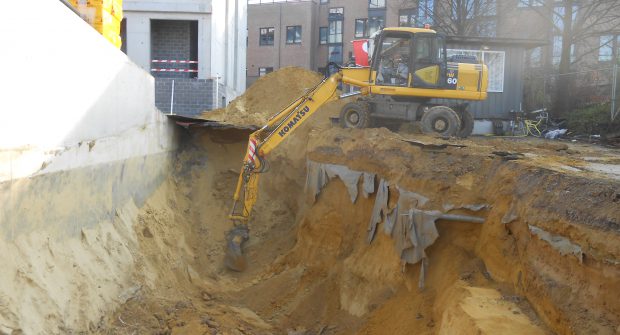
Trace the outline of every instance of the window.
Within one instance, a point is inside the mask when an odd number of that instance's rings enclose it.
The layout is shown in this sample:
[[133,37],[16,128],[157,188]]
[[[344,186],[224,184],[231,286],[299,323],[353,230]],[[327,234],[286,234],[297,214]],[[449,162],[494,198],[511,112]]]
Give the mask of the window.
[[342,7],[337,7],[335,8],[330,8],[329,11],[328,16],[328,20],[343,20],[344,14],[344,8]]
[[342,21],[338,20],[334,21],[330,21],[329,23],[328,34],[328,43],[332,44],[333,43],[342,43]]
[[260,28],[260,34],[259,45],[264,46],[269,45],[273,45],[274,43],[274,29],[273,27],[270,27],[266,28]]
[[287,35],[286,44],[301,44],[302,28],[301,26],[287,26],[286,31]]
[[613,52],[614,36],[612,35],[606,35],[600,37],[599,60],[601,62],[613,61]]
[[599,60],[601,62],[605,62],[617,60],[620,60],[620,35],[605,35],[600,37]]
[[496,0],[479,0],[479,2],[477,8],[479,15],[484,16],[496,16],[497,14],[497,7]]
[[363,18],[365,19],[356,19],[355,22],[355,31],[354,36],[357,38],[367,37],[368,27],[367,29],[368,19]]
[[339,64],[341,64],[343,60],[342,49],[342,45],[330,45],[328,48],[328,62],[333,62]]
[[273,67],[259,67],[259,76],[261,77],[269,73],[273,72]]
[[448,57],[456,55],[461,55],[474,56],[478,59],[483,61],[487,65],[489,73],[488,76],[488,92],[503,92],[504,87],[505,51],[486,51],[472,50],[448,49],[447,52]]
[[[553,15],[553,21],[555,28],[559,31],[557,32],[562,32],[564,29],[564,22],[563,20],[566,15],[566,7],[562,6],[559,6],[554,8]],[[578,6],[572,6],[572,24],[574,24],[575,23],[578,11]]]
[[320,27],[319,30],[319,44],[327,44],[328,38],[328,27]]
[[480,21],[477,26],[477,32],[479,36],[490,37],[496,37],[497,29],[497,21],[493,19],[489,19],[491,20],[480,20]]
[[[557,65],[561,62],[562,46],[563,42],[562,41],[562,36],[556,35],[553,39],[552,61],[553,65]],[[570,54],[570,60],[572,63],[575,59],[575,45],[571,43]]]
[[536,7],[543,6],[544,4],[544,0],[517,0],[517,7]]
[[427,24],[431,25],[433,24],[434,4],[434,0],[419,0],[418,6],[417,21],[418,26],[422,27]]
[[[409,57],[411,54],[411,37],[398,37],[389,35],[384,37],[380,46],[378,57],[379,64],[376,79],[376,84],[381,85],[407,86],[409,77]],[[416,56],[420,51],[422,47],[422,43],[418,43],[418,50],[416,50]]]
[[541,67],[542,65],[542,47],[536,47],[526,52],[526,57],[527,55],[526,62],[528,66],[528,67],[533,68]]
[[329,0],[320,0],[320,4],[328,4],[329,2]]
[[369,8],[385,8],[386,6],[386,0],[369,0]]
[[367,36],[370,36],[384,27],[384,23],[385,19],[383,15],[379,15],[381,16],[373,16],[369,17],[368,22],[368,29]]
[[401,9],[403,10],[399,10],[399,26],[406,27],[413,27],[415,26],[416,16],[416,10],[414,9]]

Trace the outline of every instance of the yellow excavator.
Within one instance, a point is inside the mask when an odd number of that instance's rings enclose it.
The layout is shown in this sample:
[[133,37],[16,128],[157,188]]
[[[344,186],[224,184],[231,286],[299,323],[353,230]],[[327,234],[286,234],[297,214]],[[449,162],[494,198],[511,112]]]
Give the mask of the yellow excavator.
[[[468,136],[473,129],[473,119],[463,103],[450,106],[435,101],[485,100],[487,96],[488,71],[485,65],[472,58],[448,59],[446,55],[445,37],[430,29],[401,27],[382,29],[369,40],[370,67],[338,67],[337,72],[325,79],[271,118],[265,126],[250,135],[247,151],[233,198],[234,202],[230,216],[234,226],[227,234],[227,245],[225,264],[230,270],[243,271],[247,265],[243,252],[243,245],[249,238],[248,220],[257,199],[259,175],[267,170],[266,156],[325,104],[331,101],[350,96],[357,96],[357,100],[347,104],[341,110],[339,121],[342,127],[357,128],[368,127],[372,119],[391,119],[411,121],[419,121],[423,132],[447,136]],[[341,83],[357,88],[355,92],[339,95],[338,90]]]

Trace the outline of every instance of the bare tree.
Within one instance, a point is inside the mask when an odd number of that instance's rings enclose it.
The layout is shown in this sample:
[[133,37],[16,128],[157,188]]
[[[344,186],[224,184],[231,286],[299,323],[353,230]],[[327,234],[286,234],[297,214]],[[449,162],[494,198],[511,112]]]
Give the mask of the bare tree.
[[[602,35],[616,31],[620,26],[620,1],[615,0],[519,0],[521,5],[530,7],[536,11],[540,18],[546,21],[553,36],[553,57],[559,56],[557,91],[554,106],[554,116],[559,116],[569,110],[570,103],[569,99],[571,84],[570,76],[565,75],[573,72],[573,65],[580,62],[583,58],[594,52],[598,51],[600,47],[598,41],[593,45],[586,41],[593,38],[597,39]],[[576,44],[584,47],[580,51],[578,56],[574,54]]]
[[485,36],[494,35],[496,30],[495,19],[497,12],[496,0],[444,0],[440,1],[416,0],[399,0],[390,2],[397,10],[404,9],[415,9],[418,15],[415,22],[419,27],[429,22],[434,29],[450,35],[463,36]]

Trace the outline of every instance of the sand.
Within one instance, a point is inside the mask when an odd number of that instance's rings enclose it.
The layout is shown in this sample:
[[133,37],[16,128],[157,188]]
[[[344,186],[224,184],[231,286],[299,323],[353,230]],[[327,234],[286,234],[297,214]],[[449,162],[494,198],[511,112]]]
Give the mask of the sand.
[[[611,169],[587,169],[595,156],[597,165],[616,166],[620,160],[617,152],[592,146],[524,139],[473,138],[465,140],[446,140],[383,129],[345,130],[331,126],[327,117],[337,112],[343,100],[324,107],[267,157],[272,168],[262,176],[259,197],[250,221],[251,237],[245,252],[251,263],[245,273],[228,272],[223,266],[225,232],[231,227],[227,216],[239,168],[247,143],[248,131],[195,129],[178,155],[176,171],[139,212],[133,227],[139,248],[135,252],[139,265],[133,274],[137,290],[127,293],[127,301],[93,330],[102,334],[463,334],[617,334],[620,321],[620,267],[620,205],[620,181]],[[424,208],[444,210],[478,204],[487,205],[483,210],[454,209],[450,212],[485,217],[485,224],[438,221],[439,238],[427,251],[429,264],[424,289],[418,289],[420,264],[402,266],[390,237],[380,232],[370,246],[365,239],[375,195],[352,202],[342,181],[331,180],[313,204],[304,190],[306,159],[346,166],[355,170],[371,172],[397,185],[430,198]],[[581,258],[562,253],[555,246],[531,233],[531,225],[581,247]],[[248,99],[270,85],[269,76],[240,99],[257,119],[257,110],[268,106],[268,102]],[[497,151],[511,152],[516,160],[497,155]]]
[[323,77],[321,74],[296,67],[286,67],[261,77],[247,89],[245,93],[231,102],[226,108],[204,112],[200,117],[213,121],[240,126],[253,126],[260,127],[267,123],[268,119],[283,109],[314,86],[320,83]]
[[[222,268],[224,233],[231,225],[226,217],[244,147],[246,133],[207,130],[195,133],[178,157],[178,170],[141,211],[136,229],[145,271],[137,269],[136,282],[141,289],[96,331],[107,334],[158,333],[181,334],[354,334],[474,334],[615,334],[620,306],[612,294],[619,289],[617,265],[608,262],[619,259],[617,220],[620,211],[610,192],[619,187],[613,177],[590,172],[555,171],[557,162],[579,167],[585,156],[595,155],[613,161],[613,152],[572,145],[565,149],[582,152],[568,156],[557,147],[525,142],[503,143],[505,149],[545,156],[546,166],[537,156],[509,162],[492,154],[498,145],[494,139],[477,139],[457,142],[467,146],[428,150],[402,141],[403,136],[383,129],[344,131],[320,123],[316,128],[308,126],[271,155],[272,170],[263,176],[258,203],[251,222],[252,236],[246,252],[252,263],[245,273],[231,273]],[[371,245],[366,244],[366,228],[373,200],[361,197],[352,205],[343,182],[331,181],[312,205],[303,191],[305,157],[374,172],[431,198],[430,207],[480,203],[490,204],[489,210],[463,213],[484,216],[489,223],[438,222],[440,237],[429,250],[429,270],[424,291],[417,288],[419,265],[409,265],[403,273],[391,239],[380,233]],[[569,255],[564,256],[528,232],[526,224],[534,224],[583,245],[587,261],[582,263]],[[517,219],[505,225],[500,222],[509,211],[517,212]],[[444,140],[416,136],[417,141],[440,144]],[[548,193],[563,195],[562,203],[549,197]],[[588,195],[590,202],[584,202],[575,188]],[[156,275],[140,276],[142,272]]]

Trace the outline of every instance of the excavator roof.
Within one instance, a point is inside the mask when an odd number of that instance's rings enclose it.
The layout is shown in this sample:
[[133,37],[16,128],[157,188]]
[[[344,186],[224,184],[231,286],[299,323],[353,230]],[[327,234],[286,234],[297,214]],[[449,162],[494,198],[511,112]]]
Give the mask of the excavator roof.
[[412,33],[436,33],[436,31],[431,29],[418,28],[412,27],[389,27],[382,30],[387,31],[407,32]]

